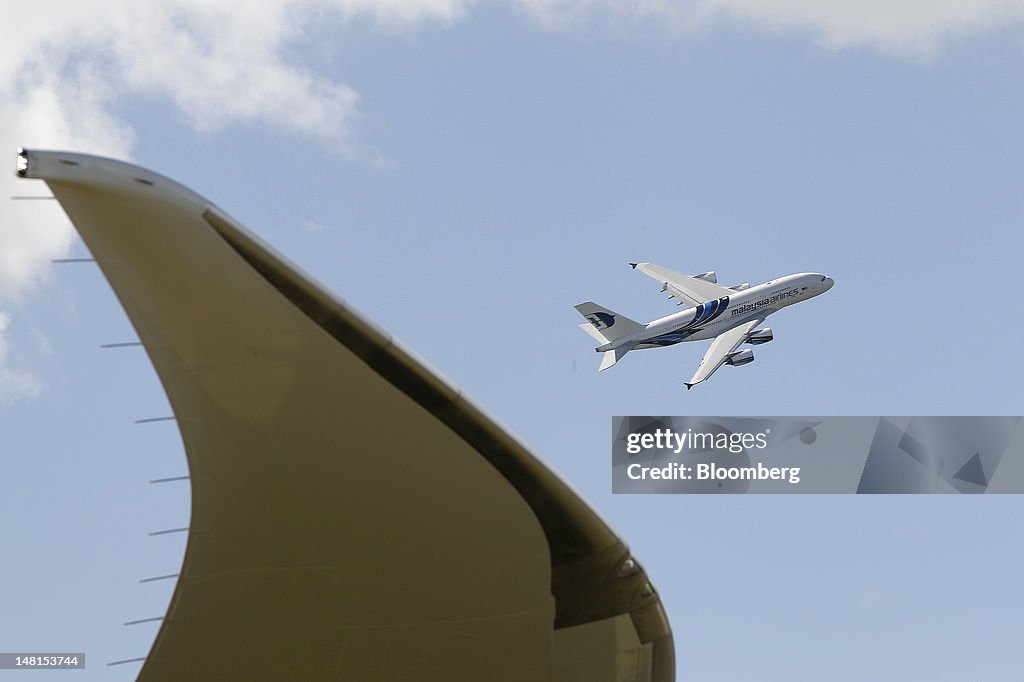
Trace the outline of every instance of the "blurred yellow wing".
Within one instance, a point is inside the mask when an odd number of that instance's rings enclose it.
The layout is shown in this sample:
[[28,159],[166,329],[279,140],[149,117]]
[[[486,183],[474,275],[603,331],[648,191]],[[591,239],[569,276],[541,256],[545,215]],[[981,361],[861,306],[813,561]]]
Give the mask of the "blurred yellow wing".
[[192,679],[425,681],[430,680],[673,680],[672,636],[658,597],[620,539],[576,494],[531,452],[444,378],[200,196],[161,176],[125,163],[79,154],[19,150],[18,175],[45,180],[80,233],[128,314],[164,386],[181,432],[191,475],[192,519],[181,575],[161,628],[139,676],[143,682]]

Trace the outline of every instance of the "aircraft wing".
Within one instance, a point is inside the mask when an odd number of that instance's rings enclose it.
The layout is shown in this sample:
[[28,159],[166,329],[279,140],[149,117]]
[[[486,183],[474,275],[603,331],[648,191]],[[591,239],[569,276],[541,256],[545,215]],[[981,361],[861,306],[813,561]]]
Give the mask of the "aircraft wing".
[[734,351],[746,340],[748,333],[763,322],[763,318],[757,318],[733,328],[716,337],[712,342],[702,359],[694,375],[686,385],[688,389],[697,384],[709,378],[725,361],[728,355]]
[[678,272],[659,265],[645,262],[629,264],[635,269],[664,284],[663,290],[667,291],[682,303],[694,306],[704,302],[718,299],[735,293],[735,291],[721,285]]
[[578,495],[531,451],[452,384],[380,328],[287,261],[212,203],[163,176],[129,164],[87,155],[19,150],[17,175],[45,180],[81,235],[135,328],[168,396],[185,449],[192,495],[188,540],[173,597],[137,680],[143,682],[190,680],[372,680],[376,682],[673,681],[673,637],[659,598],[624,543]]

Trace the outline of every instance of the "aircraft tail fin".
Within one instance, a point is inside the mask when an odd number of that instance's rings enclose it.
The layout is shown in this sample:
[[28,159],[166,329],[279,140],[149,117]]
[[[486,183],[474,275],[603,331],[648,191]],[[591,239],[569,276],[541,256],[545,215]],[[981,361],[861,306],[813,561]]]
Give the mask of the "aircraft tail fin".
[[642,325],[629,318],[591,302],[584,302],[574,307],[589,321],[579,326],[601,344],[609,343],[621,337],[643,328]]

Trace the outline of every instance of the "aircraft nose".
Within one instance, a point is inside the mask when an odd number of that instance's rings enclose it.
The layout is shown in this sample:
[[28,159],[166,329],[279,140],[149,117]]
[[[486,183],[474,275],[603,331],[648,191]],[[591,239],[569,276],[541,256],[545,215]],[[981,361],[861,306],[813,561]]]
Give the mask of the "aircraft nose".
[[825,285],[824,290],[826,291],[830,289],[831,289],[834,284],[834,280],[830,277],[826,277],[825,280]]

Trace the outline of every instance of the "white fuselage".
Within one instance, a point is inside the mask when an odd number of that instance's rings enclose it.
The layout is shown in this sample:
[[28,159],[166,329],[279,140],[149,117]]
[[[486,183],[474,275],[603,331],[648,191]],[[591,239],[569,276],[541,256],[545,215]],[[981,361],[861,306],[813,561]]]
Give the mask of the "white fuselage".
[[596,351],[607,351],[629,345],[633,349],[662,347],[686,341],[704,340],[716,337],[734,327],[755,318],[762,319],[784,307],[803,301],[821,294],[831,288],[834,282],[831,278],[817,273],[800,273],[785,276],[649,322],[640,329],[597,348]]

